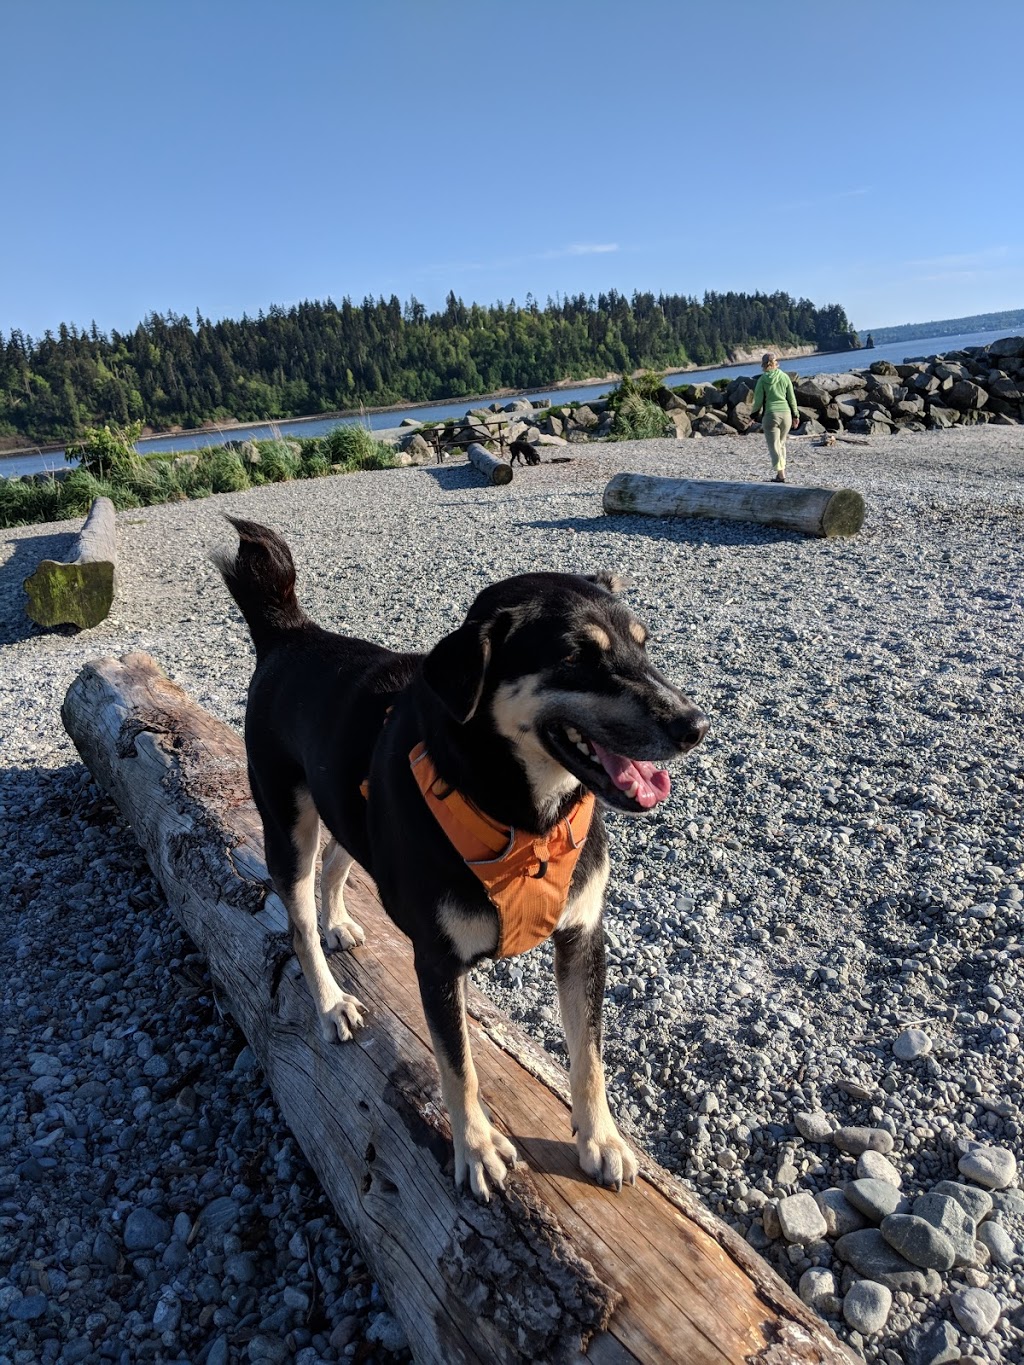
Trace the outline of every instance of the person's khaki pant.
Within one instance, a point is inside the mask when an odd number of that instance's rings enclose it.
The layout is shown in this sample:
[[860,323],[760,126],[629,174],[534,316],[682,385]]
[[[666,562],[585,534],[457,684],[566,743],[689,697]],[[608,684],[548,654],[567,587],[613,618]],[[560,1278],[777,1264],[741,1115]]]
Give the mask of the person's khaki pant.
[[778,411],[766,411],[762,421],[762,428],[772,461],[773,470],[776,474],[785,472],[787,450],[786,441],[792,425],[792,416],[789,409]]

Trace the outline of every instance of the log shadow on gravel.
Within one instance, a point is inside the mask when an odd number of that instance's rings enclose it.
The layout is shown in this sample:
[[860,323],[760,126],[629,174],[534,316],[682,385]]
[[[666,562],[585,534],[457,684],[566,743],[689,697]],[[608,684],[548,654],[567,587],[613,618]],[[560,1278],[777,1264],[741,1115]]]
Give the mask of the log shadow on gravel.
[[594,517],[573,517],[517,523],[520,528],[567,530],[578,532],[624,532],[643,535],[651,539],[690,545],[739,546],[775,545],[781,542],[806,543],[808,537],[799,533],[756,524],[704,519],[653,518],[623,515],[610,516],[602,515]]
[[23,585],[25,579],[34,573],[42,560],[49,559],[61,562],[66,559],[76,538],[77,531],[65,531],[33,536],[8,542],[13,551],[0,568],[0,645],[15,643],[30,637],[51,633],[75,635],[79,633],[75,626],[57,627],[45,630],[31,621],[24,610],[27,600]]
[[435,480],[441,489],[448,491],[471,489],[484,490],[489,487],[485,478],[471,465],[468,463],[454,466],[422,466],[423,471]]

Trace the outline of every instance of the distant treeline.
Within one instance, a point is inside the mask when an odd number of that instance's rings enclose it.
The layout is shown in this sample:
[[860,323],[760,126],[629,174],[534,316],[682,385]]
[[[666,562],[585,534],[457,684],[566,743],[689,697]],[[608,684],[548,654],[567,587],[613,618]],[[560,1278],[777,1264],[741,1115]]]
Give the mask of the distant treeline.
[[737,350],[770,343],[782,347],[811,344],[822,350],[844,349],[858,344],[842,307],[818,307],[785,294],[708,293],[701,302],[684,296],[635,293],[630,299],[613,291],[595,298],[582,295],[538,306],[528,294],[526,304],[467,305],[451,293],[443,310],[430,314],[418,300],[313,301],[224,322],[155,313],[128,334],[63,326],[37,340],[16,331],[0,339],[0,435],[42,442],[71,439],[97,424],[141,421],[153,428],[196,427],[205,421],[271,419],[371,406],[450,399],[508,388],[546,387],[560,380],[640,369],[721,363]]
[[1024,308],[949,319],[871,329],[870,333],[876,345],[927,337],[949,336],[968,333],[1001,330],[1011,332],[1024,326]]

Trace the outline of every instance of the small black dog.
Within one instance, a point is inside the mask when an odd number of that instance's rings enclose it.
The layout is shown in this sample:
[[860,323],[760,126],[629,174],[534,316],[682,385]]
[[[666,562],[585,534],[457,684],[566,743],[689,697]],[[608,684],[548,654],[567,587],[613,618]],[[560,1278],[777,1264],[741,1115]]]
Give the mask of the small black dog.
[[703,738],[708,721],[651,663],[645,651],[647,632],[614,595],[613,579],[535,572],[496,583],[479,594],[462,625],[423,657],[329,632],[312,623],[296,602],[294,565],[287,545],[275,532],[253,522],[231,519],[241,538],[237,553],[218,556],[218,566],[249,627],[258,659],[249,690],[245,732],[251,787],[264,824],[267,865],[290,916],[294,944],[327,1039],[346,1040],[362,1022],[360,1001],[340,989],[328,967],[318,932],[314,879],[321,820],[333,837],[323,857],[321,928],[329,950],[354,947],[366,937],[344,908],[343,887],[354,859],[375,878],[385,910],[414,943],[415,966],[453,1132],[457,1181],[485,1200],[517,1157],[511,1142],[491,1124],[480,1102],[466,1025],[463,980],[480,958],[518,953],[553,933],[557,984],[570,1061],[573,1124],[582,1169],[609,1186],[635,1181],[636,1161],[609,1114],[600,1054],[605,962],[601,912],[609,868],[606,833],[593,797],[618,810],[640,814],[666,799],[671,780],[654,762],[684,754]]
[[532,466],[541,464],[541,457],[535,446],[520,436],[509,445],[510,457],[510,464],[515,465],[518,460]]

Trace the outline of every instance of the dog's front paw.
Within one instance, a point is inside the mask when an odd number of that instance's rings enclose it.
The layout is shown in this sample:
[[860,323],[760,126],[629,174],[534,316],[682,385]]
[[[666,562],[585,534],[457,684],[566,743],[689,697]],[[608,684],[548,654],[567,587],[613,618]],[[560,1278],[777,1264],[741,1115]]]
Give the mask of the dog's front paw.
[[636,1159],[632,1151],[622,1138],[610,1117],[607,1122],[587,1131],[581,1128],[576,1132],[577,1145],[581,1169],[601,1184],[621,1191],[623,1183],[635,1184],[638,1168]]
[[491,1190],[489,1182],[498,1189],[504,1185],[508,1166],[514,1166],[518,1158],[516,1148],[500,1131],[493,1127],[481,1112],[475,1121],[467,1126],[463,1135],[454,1135],[456,1184],[460,1189],[464,1186],[468,1177],[470,1188],[474,1196],[483,1202],[489,1202]]
[[320,1014],[320,1024],[323,1035],[327,1042],[344,1042],[351,1039],[353,1030],[362,1027],[364,1022],[362,1012],[365,1008],[357,998],[344,992],[339,992],[338,999]]
[[360,925],[350,917],[346,917],[326,926],[324,932],[324,940],[329,951],[341,951],[348,950],[365,943],[366,936],[364,931]]

